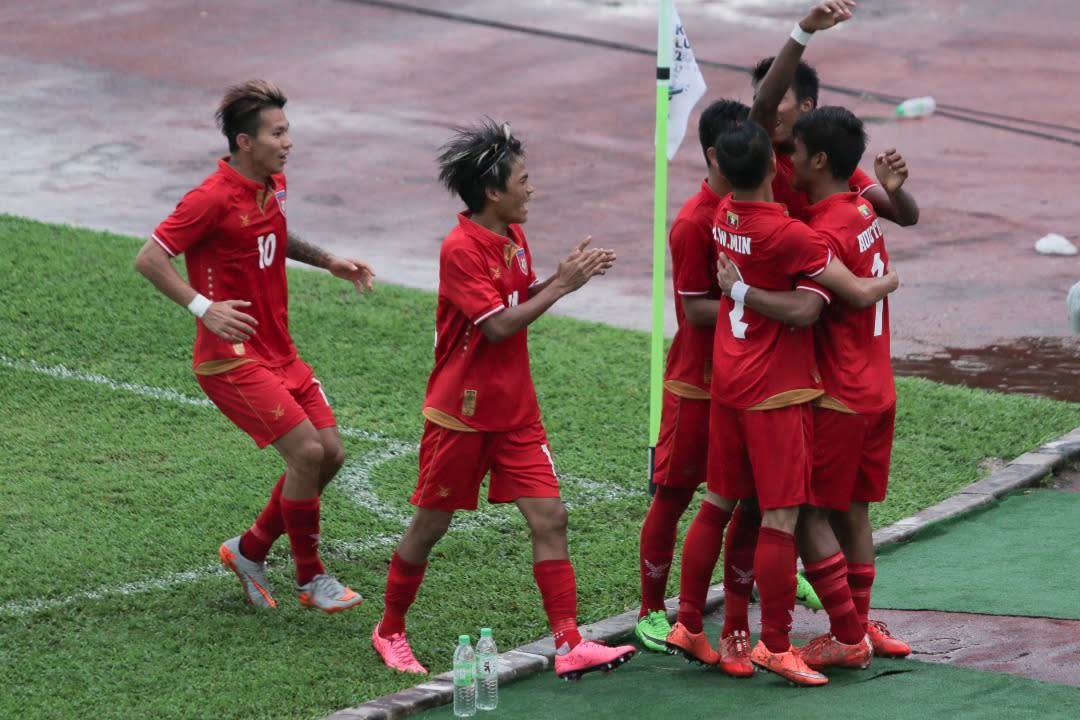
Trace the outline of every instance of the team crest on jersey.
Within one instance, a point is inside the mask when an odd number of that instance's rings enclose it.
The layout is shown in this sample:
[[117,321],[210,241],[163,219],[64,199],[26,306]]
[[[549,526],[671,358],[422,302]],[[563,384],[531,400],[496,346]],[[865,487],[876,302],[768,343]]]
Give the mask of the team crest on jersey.
[[275,193],[275,197],[278,203],[282,216],[286,216],[286,191],[284,188],[276,191]]
[[466,389],[463,394],[462,405],[462,415],[469,416],[474,416],[476,409],[477,391],[473,389]]
[[508,270],[511,266],[515,257],[522,272],[527,275],[528,271],[527,261],[524,247],[518,245],[511,241],[504,246],[504,259]]
[[739,225],[739,216],[735,213],[729,210],[726,213],[726,221],[728,225],[732,227],[737,229]]
[[864,203],[860,203],[857,207],[862,217],[869,219],[871,216],[871,212],[869,207]]

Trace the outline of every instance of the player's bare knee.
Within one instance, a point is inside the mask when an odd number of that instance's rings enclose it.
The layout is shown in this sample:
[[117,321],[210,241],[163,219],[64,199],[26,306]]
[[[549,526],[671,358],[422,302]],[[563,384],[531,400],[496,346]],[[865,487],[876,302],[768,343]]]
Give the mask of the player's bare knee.
[[565,505],[559,502],[548,504],[530,514],[527,518],[531,533],[535,538],[558,537],[567,535],[568,515]]
[[328,475],[332,476],[337,473],[344,464],[345,460],[345,451],[343,445],[339,442],[323,443],[323,457],[321,463],[321,469],[324,475]]
[[325,455],[322,443],[316,437],[304,442],[293,449],[288,460],[291,465],[304,472],[316,474],[320,472]]

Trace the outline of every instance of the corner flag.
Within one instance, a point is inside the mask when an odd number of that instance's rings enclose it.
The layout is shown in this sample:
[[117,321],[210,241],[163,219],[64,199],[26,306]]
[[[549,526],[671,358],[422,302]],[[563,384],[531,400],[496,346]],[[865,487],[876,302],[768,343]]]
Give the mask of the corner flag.
[[668,93],[669,97],[667,155],[669,161],[673,158],[685,135],[690,114],[693,108],[706,92],[706,85],[695,58],[690,42],[674,5],[671,7],[674,32],[674,42]]
[[654,493],[653,475],[656,445],[658,441],[662,402],[664,331],[664,297],[666,247],[667,163],[675,154],[685,135],[690,113],[705,92],[706,87],[689,42],[672,0],[660,0],[659,9],[656,82],[656,125],[655,148],[651,346],[649,408],[649,445],[647,453],[648,492]]

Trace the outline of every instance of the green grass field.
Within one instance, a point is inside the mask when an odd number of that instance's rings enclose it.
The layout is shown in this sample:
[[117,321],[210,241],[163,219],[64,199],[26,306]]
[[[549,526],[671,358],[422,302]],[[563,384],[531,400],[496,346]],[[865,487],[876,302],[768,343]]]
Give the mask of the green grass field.
[[[321,273],[291,271],[291,325],[302,356],[313,365],[334,406],[346,443],[348,463],[323,499],[323,549],[328,568],[369,600],[339,617],[302,609],[291,597],[292,574],[284,542],[271,553],[269,577],[281,602],[278,611],[259,612],[244,606],[237,580],[217,565],[216,546],[250,525],[283,465],[274,450],[262,452],[205,400],[189,369],[194,322],[131,269],[140,240],[0,216],[0,518],[6,551],[0,557],[0,718],[316,718],[411,685],[413,680],[384,668],[369,645],[370,632],[381,612],[383,584],[390,552],[409,517],[422,421],[419,411],[431,362],[435,296],[383,284],[370,296],[357,296],[349,285]],[[535,324],[532,335],[533,371],[571,518],[570,545],[579,581],[580,620],[589,623],[638,605],[637,536],[648,502],[643,471],[647,429],[648,337],[644,334],[551,316]],[[912,514],[986,474],[979,466],[988,458],[1011,459],[1080,425],[1080,406],[1017,396],[1005,396],[907,379],[898,382],[900,397],[890,499],[873,514],[877,527]],[[483,507],[460,518],[431,557],[430,571],[410,618],[410,637],[419,658],[435,672],[448,671],[457,634],[492,625],[504,650],[548,634],[533,580],[526,526],[513,509]]]

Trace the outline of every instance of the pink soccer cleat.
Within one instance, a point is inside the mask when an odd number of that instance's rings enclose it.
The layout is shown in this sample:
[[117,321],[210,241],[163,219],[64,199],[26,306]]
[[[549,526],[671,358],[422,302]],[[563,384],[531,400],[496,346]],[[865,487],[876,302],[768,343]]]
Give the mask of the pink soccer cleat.
[[564,654],[555,654],[555,670],[558,677],[567,680],[576,680],[588,672],[599,670],[608,672],[632,658],[636,651],[633,646],[627,645],[611,647],[592,641],[584,640]]
[[418,662],[414,655],[404,632],[396,633],[387,638],[382,637],[380,633],[381,621],[373,630],[371,642],[373,647],[388,667],[403,672],[422,674],[427,674],[428,670]]

